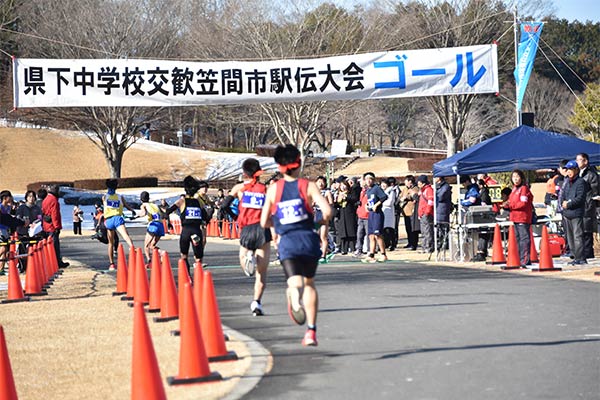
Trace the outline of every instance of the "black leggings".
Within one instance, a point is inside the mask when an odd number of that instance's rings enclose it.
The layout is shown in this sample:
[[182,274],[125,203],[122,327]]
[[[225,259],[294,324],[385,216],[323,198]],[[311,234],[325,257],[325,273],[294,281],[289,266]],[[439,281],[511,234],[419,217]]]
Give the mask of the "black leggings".
[[300,275],[307,278],[314,278],[318,264],[318,259],[314,257],[299,256],[301,257],[291,258],[281,260],[281,264],[284,270],[287,279],[293,276]]
[[196,246],[192,245],[193,252],[196,259],[200,260],[203,258],[203,254],[204,248],[202,242],[203,235],[200,226],[188,226],[184,225],[181,232],[179,246],[180,244],[180,253],[183,254],[188,255],[191,242],[191,237],[194,233],[200,237],[200,243]]

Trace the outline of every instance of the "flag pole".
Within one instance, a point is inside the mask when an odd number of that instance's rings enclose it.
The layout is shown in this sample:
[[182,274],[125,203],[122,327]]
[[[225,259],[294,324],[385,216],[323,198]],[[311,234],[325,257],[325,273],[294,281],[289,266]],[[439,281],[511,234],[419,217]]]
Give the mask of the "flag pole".
[[[515,4],[513,16],[514,18],[513,22],[514,26],[514,45],[515,67],[515,71],[518,71],[518,34],[519,30],[517,12],[517,5]],[[518,105],[518,101],[519,85],[515,77],[515,95],[516,119],[517,127],[521,126],[521,111]]]

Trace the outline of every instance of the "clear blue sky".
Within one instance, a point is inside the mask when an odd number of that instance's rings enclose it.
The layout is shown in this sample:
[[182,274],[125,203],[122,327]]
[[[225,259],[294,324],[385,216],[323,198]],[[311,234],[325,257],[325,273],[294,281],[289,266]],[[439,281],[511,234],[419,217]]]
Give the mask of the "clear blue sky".
[[581,22],[586,22],[589,20],[593,22],[600,22],[600,1],[596,0],[553,0],[556,8],[556,16],[560,18],[564,18],[570,21],[577,20]]

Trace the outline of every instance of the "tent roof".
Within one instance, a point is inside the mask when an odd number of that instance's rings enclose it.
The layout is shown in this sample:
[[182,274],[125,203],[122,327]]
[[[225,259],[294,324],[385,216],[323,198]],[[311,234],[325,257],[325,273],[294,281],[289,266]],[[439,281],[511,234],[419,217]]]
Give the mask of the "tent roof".
[[578,153],[588,153],[591,165],[600,166],[600,144],[586,141],[570,136],[522,125],[514,129],[484,141],[433,165],[433,176],[451,176],[459,174],[472,174],[510,171],[514,169],[531,170],[550,168],[556,168],[562,159],[574,159]]

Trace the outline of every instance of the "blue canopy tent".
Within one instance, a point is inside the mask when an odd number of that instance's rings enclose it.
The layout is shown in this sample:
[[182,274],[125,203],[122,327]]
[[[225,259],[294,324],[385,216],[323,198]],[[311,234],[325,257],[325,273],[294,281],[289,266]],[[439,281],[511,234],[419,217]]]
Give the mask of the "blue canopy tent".
[[[600,166],[600,144],[595,143],[553,132],[546,131],[523,125],[514,129],[484,141],[433,165],[433,176],[439,177],[457,175],[457,184],[459,184],[458,175],[473,175],[481,173],[506,172],[516,169],[527,170],[533,170],[549,168],[557,168],[559,163],[563,159],[573,160],[578,153],[588,153],[590,165]],[[463,262],[463,239],[461,229],[460,238],[460,257]],[[436,249],[437,247],[437,232],[434,238]],[[461,221],[461,210],[459,206],[459,221]],[[437,231],[437,221],[433,221],[435,225]],[[435,220],[437,215],[433,214]]]
[[484,141],[433,165],[433,176],[471,175],[480,173],[507,172],[514,169],[531,170],[550,168],[556,168],[561,159],[574,159],[577,154],[582,152],[588,154],[590,165],[600,166],[600,144],[586,141],[570,136],[522,125],[514,129]]

